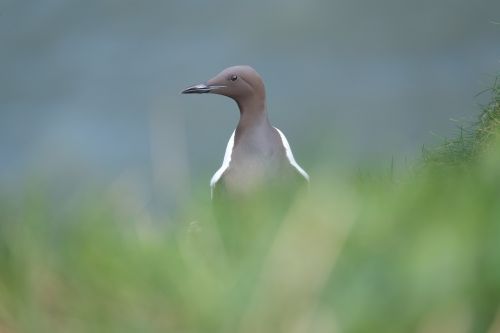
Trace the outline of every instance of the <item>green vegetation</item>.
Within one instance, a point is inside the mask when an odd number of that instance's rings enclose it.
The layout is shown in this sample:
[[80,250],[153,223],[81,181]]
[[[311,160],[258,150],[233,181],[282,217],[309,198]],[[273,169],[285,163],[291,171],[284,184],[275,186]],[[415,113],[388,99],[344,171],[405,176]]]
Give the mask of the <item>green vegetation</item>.
[[437,149],[429,151],[424,151],[424,158],[427,163],[435,164],[454,165],[458,165],[471,162],[485,149],[488,148],[491,143],[495,142],[494,139],[498,134],[500,130],[500,79],[498,76],[492,87],[481,93],[490,93],[492,97],[490,103],[484,106],[477,122],[471,126],[465,127],[460,127],[460,135],[455,139],[446,141],[442,146]]
[[173,221],[151,218],[147,213],[133,214],[116,203],[121,198],[81,194],[54,207],[39,190],[29,190],[22,200],[4,197],[0,202],[0,333],[32,332],[273,332],[498,332],[500,327],[500,141],[496,135],[500,127],[500,89],[495,84],[492,103],[487,106],[474,129],[426,155],[427,165],[416,174],[405,176],[396,181],[382,177],[362,180],[337,176],[328,171],[314,173],[310,191],[297,196],[295,203],[286,209],[275,200],[258,201],[248,210],[239,210],[247,219],[216,219],[209,204],[194,204]]

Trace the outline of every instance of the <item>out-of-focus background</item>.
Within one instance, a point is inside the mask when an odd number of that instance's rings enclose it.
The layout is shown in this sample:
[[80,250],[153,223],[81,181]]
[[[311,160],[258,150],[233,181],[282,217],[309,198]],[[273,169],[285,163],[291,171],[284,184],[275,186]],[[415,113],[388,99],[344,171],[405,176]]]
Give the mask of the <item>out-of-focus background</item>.
[[366,163],[389,166],[393,157],[400,162],[418,157],[423,146],[437,143],[456,130],[457,123],[473,118],[481,101],[474,95],[490,85],[492,76],[499,69],[500,2],[496,0],[370,1],[203,1],[199,0],[177,1],[56,0],[36,1],[2,0],[0,5],[0,181],[4,187],[15,187],[31,177],[44,176],[62,195],[82,184],[107,184],[123,177],[137,180],[146,196],[160,191],[160,202],[189,196],[193,182],[206,181],[220,165],[227,140],[239,117],[234,103],[219,96],[180,96],[179,91],[188,85],[204,81],[231,64],[250,64],[263,75],[268,91],[268,105],[272,122],[286,133],[298,160],[308,171],[319,165],[362,167]]
[[[323,333],[401,332],[500,333],[500,23],[500,0],[346,1],[215,1],[48,0],[44,1],[0,0],[0,333],[58,332]],[[227,140],[239,118],[234,102],[220,96],[183,96],[178,93],[186,86],[204,81],[233,64],[251,64],[266,80],[271,121],[286,133],[299,163],[312,175],[309,191],[283,196],[279,191],[261,192],[245,201],[211,206],[208,181],[221,162]]]

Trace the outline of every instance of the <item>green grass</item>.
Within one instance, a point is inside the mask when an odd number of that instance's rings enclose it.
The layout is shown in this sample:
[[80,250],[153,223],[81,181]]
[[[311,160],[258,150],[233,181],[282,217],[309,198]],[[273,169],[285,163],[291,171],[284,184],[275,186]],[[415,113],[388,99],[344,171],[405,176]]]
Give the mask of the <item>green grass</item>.
[[424,160],[428,163],[446,165],[462,165],[474,160],[479,154],[491,144],[499,133],[500,125],[500,77],[497,77],[491,87],[480,94],[491,94],[491,99],[489,103],[483,107],[478,119],[474,124],[470,125],[461,126],[459,135],[456,138],[448,140],[436,149],[424,150]]
[[98,193],[81,193],[56,204],[47,199],[42,186],[32,186],[21,199],[4,196],[0,201],[0,332],[232,332],[498,332],[500,327],[500,142],[496,134],[499,129],[499,88],[495,86],[492,103],[486,107],[480,121],[468,135],[450,142],[426,155],[427,163],[417,174],[403,176],[397,181],[378,175],[364,179],[340,176],[328,170],[314,173],[309,193],[300,193],[290,207],[266,198],[238,211],[248,218],[229,218],[234,211],[227,211],[222,221],[207,203],[195,203],[186,207],[174,220],[150,217],[147,212],[131,213],[124,198]]

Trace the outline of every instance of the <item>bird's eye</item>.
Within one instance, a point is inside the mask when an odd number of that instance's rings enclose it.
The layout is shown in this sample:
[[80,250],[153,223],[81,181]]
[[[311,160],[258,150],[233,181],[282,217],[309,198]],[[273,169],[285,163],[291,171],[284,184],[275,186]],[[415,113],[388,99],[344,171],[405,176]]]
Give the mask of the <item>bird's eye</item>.
[[236,81],[238,78],[238,76],[236,75],[232,75],[230,79],[232,81]]

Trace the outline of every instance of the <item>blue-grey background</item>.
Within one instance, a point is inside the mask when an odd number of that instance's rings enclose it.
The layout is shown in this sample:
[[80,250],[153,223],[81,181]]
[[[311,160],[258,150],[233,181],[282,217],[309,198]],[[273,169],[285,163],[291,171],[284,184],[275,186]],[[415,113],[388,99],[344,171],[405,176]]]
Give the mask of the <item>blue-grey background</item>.
[[268,106],[272,122],[286,133],[299,163],[309,170],[322,166],[359,168],[367,164],[389,165],[392,158],[401,161],[418,157],[422,146],[436,144],[456,130],[457,122],[472,120],[478,111],[481,100],[474,95],[489,86],[500,67],[500,6],[499,0],[425,0],[421,1],[373,0],[206,1],[114,0],[0,0],[0,182],[11,189],[25,185],[27,179],[42,177],[57,191],[68,194],[82,185],[107,185],[119,192],[123,183],[133,183],[148,198],[159,192],[159,200],[175,201],[188,196],[198,181],[207,182],[221,162],[227,140],[237,121],[238,114],[234,102],[219,96],[181,96],[178,92],[188,85],[204,81],[229,65],[248,64],[256,68],[265,79],[268,92]]

